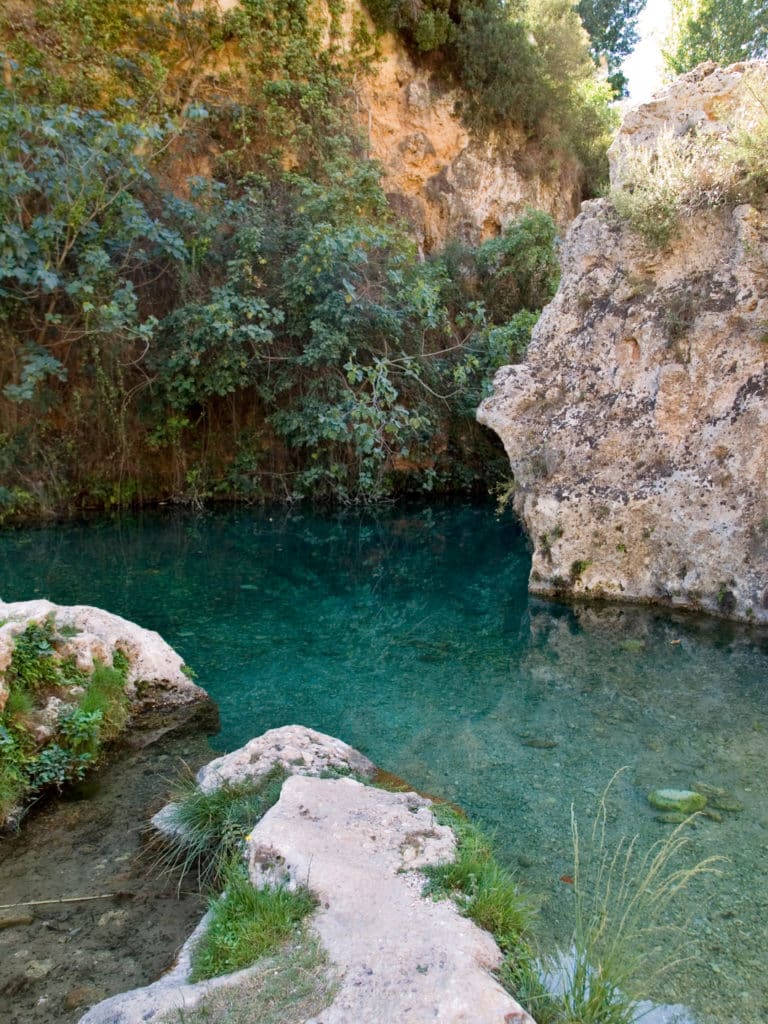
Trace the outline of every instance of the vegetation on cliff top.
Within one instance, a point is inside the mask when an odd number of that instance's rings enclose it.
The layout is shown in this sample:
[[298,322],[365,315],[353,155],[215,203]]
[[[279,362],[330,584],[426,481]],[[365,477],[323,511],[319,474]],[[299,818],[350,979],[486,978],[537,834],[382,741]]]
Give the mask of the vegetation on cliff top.
[[723,66],[752,58],[765,57],[768,52],[768,23],[766,19],[767,10],[765,0],[672,0],[673,18],[671,31],[665,46],[664,56],[668,69],[675,75],[688,71],[705,61],[715,61]]
[[[401,490],[463,489],[488,484],[504,461],[471,416],[496,366],[520,357],[540,306],[550,298],[556,279],[553,223],[535,212],[478,248],[455,243],[424,260],[390,209],[353,117],[354,80],[376,60],[376,39],[361,16],[342,42],[343,0],[331,3],[323,20],[308,0],[245,0],[224,15],[215,6],[157,0],[31,0],[12,5],[0,15],[0,42],[6,49],[0,111],[0,518],[50,509],[112,505],[169,497],[192,501],[221,496],[374,500]],[[514,124],[578,150],[593,179],[606,138],[606,94],[596,83],[585,37],[568,5],[536,0],[536,45],[503,5],[486,1],[462,7],[462,32],[443,42],[465,95],[466,117],[480,132]],[[525,64],[508,60],[512,39],[518,40]],[[514,83],[505,70],[514,64],[523,78]],[[501,46],[505,60],[487,64]]]

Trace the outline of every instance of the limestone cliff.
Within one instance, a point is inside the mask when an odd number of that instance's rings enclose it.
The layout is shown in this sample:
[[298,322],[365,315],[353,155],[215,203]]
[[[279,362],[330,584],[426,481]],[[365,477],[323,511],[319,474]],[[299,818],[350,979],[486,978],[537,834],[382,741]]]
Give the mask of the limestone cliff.
[[[648,601],[700,609],[729,617],[768,622],[768,376],[768,215],[763,207],[725,202],[688,211],[671,243],[659,250],[649,247],[618,218],[608,199],[585,203],[563,246],[561,286],[538,324],[524,364],[499,370],[492,395],[481,407],[477,417],[502,437],[515,478],[514,504],[533,542],[532,592]],[[744,94],[745,67],[695,71],[627,117],[613,150],[612,180],[618,181],[616,164],[632,145],[654,146],[664,130],[675,134],[720,131]]]
[[371,157],[379,161],[384,169],[383,184],[391,204],[409,223],[423,250],[431,251],[455,236],[474,244],[497,234],[529,208],[544,210],[564,229],[577,213],[580,196],[580,174],[577,160],[562,153],[555,162],[521,132],[511,132],[503,139],[493,138],[483,141],[472,138],[457,113],[458,92],[448,91],[425,70],[417,68],[402,44],[389,34],[379,39],[379,56],[369,76],[359,81],[357,103],[361,125],[368,137]]

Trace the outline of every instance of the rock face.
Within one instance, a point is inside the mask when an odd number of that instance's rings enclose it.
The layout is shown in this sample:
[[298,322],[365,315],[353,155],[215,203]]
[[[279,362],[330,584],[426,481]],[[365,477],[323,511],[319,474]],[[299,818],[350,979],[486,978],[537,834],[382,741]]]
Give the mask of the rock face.
[[367,132],[371,157],[381,162],[384,170],[383,186],[394,209],[408,221],[415,237],[425,251],[431,251],[455,236],[473,244],[496,235],[529,208],[547,211],[563,229],[576,215],[580,196],[579,168],[575,161],[564,156],[554,162],[521,133],[508,133],[503,140],[473,141],[455,110],[458,94],[436,83],[427,71],[417,68],[402,45],[389,34],[379,41],[381,58],[370,75],[358,85],[358,105],[362,129]]
[[[418,868],[452,859],[455,848],[453,832],[435,821],[429,800],[414,793],[389,793],[347,778],[317,778],[313,772],[349,770],[370,774],[374,767],[363,755],[336,739],[296,725],[270,731],[232,754],[212,762],[197,775],[201,787],[212,789],[221,783],[259,777],[279,762],[294,774],[284,783],[279,800],[254,828],[247,840],[249,871],[254,884],[308,885],[319,901],[310,925],[323,943],[339,981],[332,1004],[311,1024],[432,1024],[534,1024],[533,1020],[490,974],[502,955],[493,938],[460,914],[451,900],[435,901],[422,895],[425,880]],[[185,946],[174,972],[152,985],[108,999],[89,1010],[79,1024],[137,1024],[149,1020],[168,1020],[199,1003],[213,988],[245,983],[258,966],[208,982],[188,984],[194,942],[204,926],[205,920]],[[153,820],[163,831],[175,827],[164,810]]]
[[15,635],[21,633],[30,622],[40,623],[53,614],[58,625],[77,630],[59,653],[61,657],[72,656],[80,669],[91,670],[95,659],[111,664],[113,651],[121,650],[129,658],[128,690],[134,715],[140,715],[157,709],[185,713],[206,709],[215,719],[215,711],[209,696],[184,673],[182,659],[158,634],[101,609],[87,606],[58,606],[47,600],[6,603],[0,600],[0,683],[0,711],[7,697],[2,676],[12,656]]
[[[561,286],[536,327],[525,364],[500,369],[492,396],[481,405],[477,418],[500,434],[508,453],[515,480],[514,503],[534,546],[530,588],[533,592],[647,601],[698,609],[733,618],[768,622],[768,384],[766,336],[768,329],[768,215],[748,205],[701,210],[684,219],[679,235],[664,251],[652,251],[619,222],[608,200],[585,203],[563,246]],[[681,132],[698,118],[710,133],[737,106],[743,67],[693,73],[629,116],[613,148],[613,177],[629,146],[651,146],[664,125]]]

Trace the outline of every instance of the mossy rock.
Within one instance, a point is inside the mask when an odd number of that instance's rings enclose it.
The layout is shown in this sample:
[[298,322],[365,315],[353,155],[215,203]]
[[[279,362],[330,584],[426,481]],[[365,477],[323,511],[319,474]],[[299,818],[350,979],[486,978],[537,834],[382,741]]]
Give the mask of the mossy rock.
[[665,789],[654,789],[648,795],[648,801],[656,810],[667,812],[678,812],[685,815],[692,814],[702,810],[707,805],[707,799],[704,795],[691,790]]

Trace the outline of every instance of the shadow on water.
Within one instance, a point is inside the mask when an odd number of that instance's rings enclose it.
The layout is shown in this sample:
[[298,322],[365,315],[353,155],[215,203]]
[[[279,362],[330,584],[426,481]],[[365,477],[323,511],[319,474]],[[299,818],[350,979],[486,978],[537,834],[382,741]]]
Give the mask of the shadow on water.
[[0,594],[6,601],[44,595],[61,603],[95,603],[157,630],[183,655],[220,706],[223,728],[214,745],[230,750],[267,729],[295,721],[339,736],[414,785],[460,804],[496,832],[501,852],[542,900],[541,929],[546,943],[569,943],[574,893],[560,879],[571,871],[570,807],[588,823],[605,784],[619,767],[629,765],[616,789],[608,825],[610,843],[639,831],[646,846],[668,833],[645,799],[650,788],[704,783],[727,790],[740,811],[722,811],[720,821],[702,819],[691,832],[691,860],[718,854],[731,858],[722,876],[707,878],[692,891],[685,910],[697,944],[697,959],[685,965],[676,984],[652,995],[693,1005],[703,1012],[715,1005],[717,1024],[757,1024],[768,1019],[768,979],[765,975],[768,857],[768,796],[763,778],[768,745],[768,639],[725,624],[633,607],[569,607],[527,598],[526,582],[530,564],[524,537],[514,523],[497,521],[485,505],[395,507],[385,513],[327,516],[236,510],[198,516],[153,513],[0,535]]

